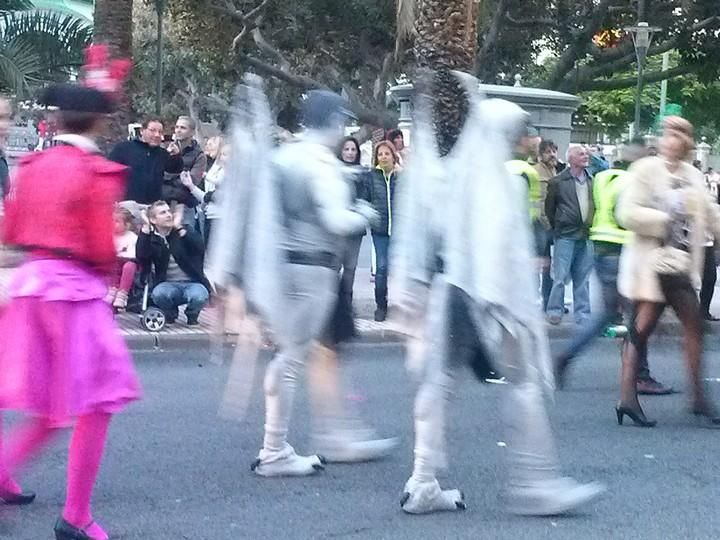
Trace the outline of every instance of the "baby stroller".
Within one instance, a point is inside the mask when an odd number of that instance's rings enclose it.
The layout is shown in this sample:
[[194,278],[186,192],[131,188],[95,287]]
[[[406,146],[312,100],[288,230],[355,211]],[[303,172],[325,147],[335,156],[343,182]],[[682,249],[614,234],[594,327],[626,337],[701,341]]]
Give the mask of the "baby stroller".
[[136,278],[129,300],[127,310],[139,314],[140,324],[143,329],[152,332],[159,332],[166,326],[166,318],[164,312],[152,304],[150,294],[154,285],[154,273],[152,267],[148,268],[143,268]]

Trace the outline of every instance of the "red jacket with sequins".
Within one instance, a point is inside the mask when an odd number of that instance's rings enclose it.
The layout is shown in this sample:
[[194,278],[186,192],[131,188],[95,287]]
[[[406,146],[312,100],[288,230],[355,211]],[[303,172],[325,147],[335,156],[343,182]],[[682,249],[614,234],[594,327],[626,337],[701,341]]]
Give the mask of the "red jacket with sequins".
[[21,248],[42,256],[72,258],[84,263],[104,274],[112,273],[116,259],[116,250],[113,237],[113,208],[124,192],[127,175],[126,167],[110,161],[101,156],[70,145],[60,145],[24,158],[12,178],[9,193],[5,200],[5,213],[2,232],[3,243]]

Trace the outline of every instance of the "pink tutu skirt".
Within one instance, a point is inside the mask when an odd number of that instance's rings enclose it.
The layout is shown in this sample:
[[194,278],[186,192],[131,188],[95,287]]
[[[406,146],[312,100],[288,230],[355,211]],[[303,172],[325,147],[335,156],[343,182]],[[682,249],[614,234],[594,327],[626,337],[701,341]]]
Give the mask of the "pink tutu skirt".
[[95,412],[116,413],[141,396],[141,388],[133,366],[130,354],[116,325],[110,306],[103,301],[107,288],[102,278],[71,260],[37,259],[25,263],[17,270],[8,288],[10,300],[0,313],[0,409],[20,410],[49,419],[53,425],[62,426],[70,424],[76,417]]

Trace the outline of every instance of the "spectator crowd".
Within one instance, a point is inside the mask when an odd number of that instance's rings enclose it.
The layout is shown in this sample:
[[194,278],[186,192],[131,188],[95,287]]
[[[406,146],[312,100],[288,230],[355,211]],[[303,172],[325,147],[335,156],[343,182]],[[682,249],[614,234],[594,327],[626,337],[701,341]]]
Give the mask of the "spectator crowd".
[[[114,216],[118,263],[107,299],[117,312],[134,308],[133,296],[149,281],[151,302],[165,313],[167,323],[175,322],[183,305],[186,324],[195,325],[213,290],[203,271],[205,254],[220,216],[219,198],[231,147],[218,135],[207,140],[203,149],[196,137],[197,126],[191,117],[179,116],[169,138],[164,123],[158,118],[149,118],[142,122],[138,136],[114,145],[109,154],[110,159],[129,167],[127,191]],[[528,204],[536,251],[542,307],[550,324],[559,324],[567,314],[565,288],[571,284],[573,320],[581,328],[591,321],[589,276],[596,271],[606,301],[605,288],[615,288],[619,255],[624,239],[593,238],[593,229],[601,228],[606,208],[597,209],[598,190],[606,191],[615,178],[621,177],[633,161],[658,152],[638,140],[624,145],[612,165],[600,145],[572,144],[561,161],[558,146],[552,140],[542,139],[531,125],[518,139],[508,171],[525,179],[528,187]],[[388,313],[388,279],[396,193],[410,152],[402,130],[394,128],[373,144],[371,151],[363,161],[360,141],[347,136],[336,151],[354,198],[370,203],[380,216],[369,230],[348,238],[340,266],[340,292],[342,300],[352,306],[355,277],[363,237],[371,241],[376,321],[384,321]],[[717,320],[709,311],[716,279],[715,240],[708,236],[700,300],[703,318]],[[705,183],[715,202],[719,199],[720,174],[710,169],[704,173]],[[621,322],[620,308],[611,300],[612,322]],[[1,159],[0,179],[7,177],[7,167]]]

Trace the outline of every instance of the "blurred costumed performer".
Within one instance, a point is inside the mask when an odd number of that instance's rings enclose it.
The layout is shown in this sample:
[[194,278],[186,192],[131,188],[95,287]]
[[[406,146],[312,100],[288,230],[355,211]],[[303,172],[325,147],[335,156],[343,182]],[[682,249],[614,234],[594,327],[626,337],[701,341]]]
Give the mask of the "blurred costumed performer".
[[32,417],[15,428],[7,438],[0,468],[0,494],[6,503],[30,502],[32,494],[23,493],[11,476],[37,454],[62,428],[72,427],[67,476],[67,496],[62,514],[55,526],[56,540],[101,540],[109,537],[91,515],[91,496],[102,458],[111,417],[140,396],[140,387],[129,353],[115,323],[111,309],[105,302],[108,277],[113,273],[116,257],[113,235],[113,206],[125,191],[126,169],[103,158],[94,140],[104,132],[107,114],[113,112],[116,95],[131,66],[126,60],[108,63],[106,47],[94,46],[88,49],[82,85],[55,85],[47,89],[42,99],[46,105],[56,107],[62,131],[52,148],[24,159],[11,183],[10,192],[5,202],[3,241],[26,252],[26,261],[19,267],[9,287],[10,301],[0,317],[0,372],[0,408],[23,411]]
[[509,467],[508,499],[513,512],[530,515],[560,514],[594,498],[604,489],[599,484],[581,484],[561,476],[543,396],[554,390],[548,343],[536,299],[537,294],[527,202],[527,185],[519,176],[510,176],[505,167],[512,143],[526,126],[528,115],[517,106],[502,100],[481,100],[476,78],[457,72],[470,99],[467,121],[451,153],[441,159],[435,144],[426,97],[414,129],[415,150],[406,170],[406,180],[399,205],[394,266],[411,335],[417,336],[407,362],[421,383],[415,402],[415,442],[413,474],[405,486],[402,504],[404,511],[415,514],[466,508],[462,493],[456,489],[442,490],[435,475],[445,464],[444,436],[445,410],[461,365],[469,364],[481,380],[496,371],[508,380],[505,416]]
[[[264,443],[251,470],[262,476],[306,476],[323,469],[323,460],[317,455],[299,456],[286,440],[297,379],[316,342],[322,338],[337,301],[339,255],[344,246],[344,237],[363,231],[376,216],[375,211],[364,202],[352,204],[351,195],[333,151],[343,135],[344,126],[351,114],[344,98],[326,91],[311,91],[303,104],[303,123],[306,130],[296,142],[286,143],[273,152],[270,141],[271,122],[269,109],[259,81],[251,77],[241,89],[232,136],[233,151],[222,196],[226,219],[211,246],[209,273],[211,280],[223,288],[237,284],[246,296],[250,319],[241,333],[224,405],[243,412],[249,388],[241,389],[242,381],[252,380],[252,370],[246,371],[256,361],[261,322],[269,327],[280,350],[267,368],[264,383],[266,414]],[[273,155],[269,166],[255,158],[259,155]]]

